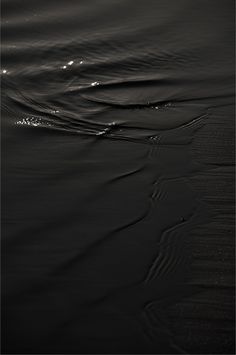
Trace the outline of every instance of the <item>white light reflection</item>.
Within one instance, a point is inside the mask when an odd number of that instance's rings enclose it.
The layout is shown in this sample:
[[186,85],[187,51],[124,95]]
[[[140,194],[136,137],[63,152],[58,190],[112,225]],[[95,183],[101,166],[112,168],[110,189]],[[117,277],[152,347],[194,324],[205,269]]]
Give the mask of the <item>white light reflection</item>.
[[90,84],[92,85],[90,86],[96,86],[101,84],[98,82],[94,82]]

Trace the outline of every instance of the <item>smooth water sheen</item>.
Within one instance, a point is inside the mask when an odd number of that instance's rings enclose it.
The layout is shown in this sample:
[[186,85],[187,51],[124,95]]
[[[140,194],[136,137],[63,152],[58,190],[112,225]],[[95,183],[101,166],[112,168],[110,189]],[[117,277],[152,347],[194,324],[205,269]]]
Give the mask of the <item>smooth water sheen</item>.
[[37,0],[2,0],[2,81],[3,253],[3,353],[10,354],[120,354],[230,354],[234,354],[233,299],[234,267],[233,236],[233,164],[234,160],[233,133],[233,41],[233,0]]

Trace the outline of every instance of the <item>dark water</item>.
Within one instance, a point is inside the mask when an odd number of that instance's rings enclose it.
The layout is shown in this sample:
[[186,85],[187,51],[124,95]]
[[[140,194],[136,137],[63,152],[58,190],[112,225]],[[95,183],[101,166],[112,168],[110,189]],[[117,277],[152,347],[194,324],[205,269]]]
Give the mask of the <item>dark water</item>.
[[155,354],[234,354],[233,290],[234,276],[233,141],[233,42],[233,0],[227,0],[68,0],[2,0],[2,112],[3,210],[2,267],[3,353],[12,354],[150,353]]

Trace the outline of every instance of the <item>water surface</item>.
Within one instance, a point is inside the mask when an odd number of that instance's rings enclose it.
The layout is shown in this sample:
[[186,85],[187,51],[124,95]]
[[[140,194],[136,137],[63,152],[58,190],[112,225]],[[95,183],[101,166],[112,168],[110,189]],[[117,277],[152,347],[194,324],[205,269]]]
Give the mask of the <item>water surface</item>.
[[233,0],[201,0],[137,0],[60,0],[54,1],[2,0],[2,64],[3,198],[3,351],[8,354],[75,354],[86,353],[219,354],[234,353],[233,312],[233,160]]

